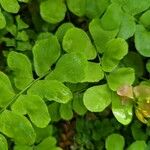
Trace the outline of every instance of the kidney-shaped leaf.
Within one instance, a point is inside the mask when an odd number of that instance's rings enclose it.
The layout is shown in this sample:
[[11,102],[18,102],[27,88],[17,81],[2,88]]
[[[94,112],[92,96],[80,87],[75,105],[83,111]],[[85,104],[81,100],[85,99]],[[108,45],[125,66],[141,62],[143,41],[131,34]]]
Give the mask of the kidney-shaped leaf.
[[133,106],[131,102],[129,101],[125,101],[123,105],[123,102],[120,96],[119,97],[116,93],[112,93],[112,111],[115,117],[118,121],[119,122],[124,125],[126,125],[130,123],[132,119],[133,114],[132,109]]
[[124,39],[118,38],[117,39],[113,39],[108,42],[107,41],[106,50],[105,49],[104,54],[102,58],[102,66],[103,70],[107,72],[111,72],[119,63],[119,62],[128,52],[128,46],[127,42]]
[[135,45],[138,52],[142,55],[146,57],[150,57],[150,42],[149,44],[150,38],[150,32],[149,32],[141,25],[137,25],[135,35]]
[[136,141],[131,144],[127,149],[128,150],[146,150],[147,146],[146,142],[141,140],[142,141],[138,140],[140,141]]
[[88,64],[86,68],[85,73],[86,73],[85,78],[82,82],[97,82],[103,79],[104,77],[104,73],[102,69],[102,68],[99,63],[88,62]]
[[28,114],[32,122],[38,127],[43,128],[47,126],[50,120],[50,118],[49,114],[48,109],[45,103],[41,98],[42,97],[40,97],[36,95],[21,95],[17,100],[12,106],[12,111],[14,111],[16,113],[21,114],[23,115]]
[[123,136],[119,134],[114,134],[116,133],[109,135],[106,140],[106,150],[123,150],[125,145],[125,141]]
[[63,0],[44,0],[46,1],[42,1],[40,5],[40,12],[41,16],[43,19],[44,20],[49,23],[55,24],[58,23],[64,19],[66,11],[66,7],[65,4]]
[[132,15],[135,15],[142,12],[150,7],[150,0],[141,0],[143,1],[139,0],[126,0],[128,1],[124,3],[123,9],[128,13]]
[[13,70],[14,75],[14,79],[15,85],[18,89],[22,89],[24,88],[33,80],[32,69],[31,63],[27,56],[23,54],[17,52],[11,51],[8,56],[7,61],[8,65],[11,70]]
[[20,144],[24,144],[31,145],[34,143],[35,139],[36,136],[33,128],[31,124],[26,117],[19,115],[11,111],[7,110],[5,110],[0,116],[0,130],[1,132],[9,137],[14,139],[15,141],[16,142]]
[[66,32],[66,33],[63,39],[63,47],[66,52],[71,53],[69,52],[74,52],[83,53],[87,58],[88,59],[94,59],[96,56],[96,51],[90,40],[90,39],[86,33],[86,32],[81,29],[74,27],[70,29]]
[[49,33],[49,37],[46,37],[48,38],[42,40],[42,39],[37,41],[33,48],[34,65],[35,69],[36,72],[38,76],[40,76],[44,74],[49,70],[50,70],[51,65],[59,58],[60,54],[60,46],[56,37],[57,36],[50,35]]
[[71,54],[66,54],[64,55],[59,59],[53,72],[47,76],[47,79],[54,79],[64,82],[68,82],[75,83],[83,81],[85,77],[85,70],[88,64],[87,60],[86,60],[85,56],[79,53],[69,53]]
[[3,9],[8,12],[13,13],[17,13],[18,12],[20,8],[19,4],[17,0],[0,0],[0,3]]
[[67,0],[67,5],[70,11],[73,13],[78,16],[82,16],[85,15],[86,9],[86,0],[74,0],[76,1],[72,0]]
[[92,112],[100,112],[104,110],[111,102],[111,92],[107,85],[105,83],[104,85],[96,86],[94,86],[88,89],[87,90],[84,94],[83,99],[84,104],[88,110],[90,110]]
[[0,99],[0,107],[4,107],[11,101],[15,94],[13,90],[9,79],[7,75],[6,75],[2,72],[0,72],[0,92],[1,90]]
[[113,30],[119,28],[120,25],[122,20],[123,13],[120,6],[116,3],[111,3],[113,4],[109,5],[104,15],[103,15],[101,19],[102,27],[107,30]]
[[1,134],[0,135],[0,150],[8,150],[8,146],[6,138]]
[[37,81],[35,84],[34,83],[28,91],[28,94],[38,95],[42,98],[45,98],[51,101],[52,100],[53,100],[59,103],[66,103],[72,99],[72,94],[69,88],[67,87],[62,83],[56,80],[39,80],[41,81]]
[[112,30],[104,30],[101,25],[100,19],[94,19],[90,22],[89,27],[89,29],[95,44],[98,52],[100,53],[104,52],[105,48],[107,42],[116,36],[118,32],[118,29]]
[[114,91],[116,91],[120,88],[125,85],[132,85],[135,79],[135,74],[134,69],[127,67],[129,68],[126,68],[122,67],[124,68],[119,68],[110,73],[110,75],[108,75],[107,80],[109,87]]

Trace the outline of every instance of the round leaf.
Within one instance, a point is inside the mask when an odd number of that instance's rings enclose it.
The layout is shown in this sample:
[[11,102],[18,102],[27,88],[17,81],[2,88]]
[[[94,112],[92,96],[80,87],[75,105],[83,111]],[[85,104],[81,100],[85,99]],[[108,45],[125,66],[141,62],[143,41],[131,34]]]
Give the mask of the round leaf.
[[8,65],[11,70],[13,70],[14,75],[14,79],[15,85],[18,89],[22,89],[26,87],[32,80],[33,82],[32,68],[31,63],[27,56],[23,54],[13,51],[12,51],[8,54],[7,61]]
[[134,142],[129,146],[127,150],[138,150],[136,149],[141,150],[145,150],[147,146],[148,145],[144,142],[146,141],[136,141]]
[[46,77],[46,79],[54,79],[58,80],[62,82],[69,82],[73,83],[82,82],[84,80],[85,76],[85,70],[87,66],[87,61],[84,55],[83,55],[79,53],[69,53],[71,54],[66,54],[64,55],[59,59],[53,72]]
[[71,53],[71,52],[82,53],[88,58],[86,59],[94,59],[96,56],[96,51],[90,40],[90,39],[86,33],[87,32],[85,32],[81,29],[74,27],[70,29],[66,32],[66,33],[63,39],[63,47],[66,52]]
[[103,70],[107,72],[111,72],[112,70],[116,68],[119,63],[119,62],[128,52],[128,46],[127,42],[123,39],[119,38],[115,39],[113,39],[109,41],[106,45],[106,50],[105,48],[104,54],[102,58],[102,66]]
[[13,13],[17,13],[18,12],[20,8],[19,4],[17,0],[0,0],[0,3],[3,9],[8,12]]
[[6,25],[6,20],[2,12],[1,11],[0,9],[0,29],[3,29]]
[[17,100],[12,106],[12,110],[16,113],[21,114],[23,115],[28,114],[31,120],[37,127],[42,128],[46,127],[50,121],[50,117],[49,114],[48,109],[45,103],[41,98],[42,97],[40,97],[36,95],[21,95]]
[[43,19],[44,20],[49,23],[55,24],[58,23],[64,19],[66,11],[66,7],[65,4],[63,0],[44,0],[46,1],[42,1],[40,5],[40,12],[41,16]]
[[141,25],[137,25],[136,31],[135,34],[135,45],[138,52],[142,55],[146,57],[150,57],[150,42],[149,44],[150,38],[150,32],[146,31],[146,29]]
[[89,26],[89,30],[91,34],[95,44],[98,52],[100,53],[104,52],[105,48],[107,42],[112,39],[117,35],[118,31],[118,29],[112,30],[104,30],[101,25],[100,19],[94,19],[90,22]]
[[84,104],[89,111],[94,112],[100,112],[104,110],[111,102],[111,92],[107,85],[105,83],[104,85],[96,86],[94,86],[88,89],[87,90],[84,94],[83,100]]
[[[0,120],[1,124],[0,125],[0,130],[1,132],[9,137],[14,139],[15,141],[16,142],[20,144],[24,144],[31,145],[34,143],[35,139],[36,136],[33,128],[31,124],[26,117],[19,115],[18,115],[15,113],[11,111],[7,110],[5,110],[0,116]],[[13,127],[15,128],[12,128]]]
[[121,124],[126,125],[130,123],[132,119],[133,114],[132,109],[133,105],[130,100],[128,100],[124,102],[126,104],[123,104],[123,102],[120,96],[119,97],[116,93],[112,93],[112,111],[115,117]]
[[47,38],[42,40],[38,40],[34,46],[33,48],[34,64],[35,70],[38,76],[40,76],[44,74],[49,70],[50,70],[51,65],[55,63],[55,61],[59,58],[60,54],[60,46],[56,37],[52,35],[51,35]]
[[125,145],[125,141],[123,136],[119,134],[112,134],[108,136],[106,140],[106,150],[123,150]]
[[28,94],[38,95],[42,98],[44,98],[50,101],[53,100],[59,103],[66,103],[72,99],[72,94],[69,88],[68,88],[62,83],[58,81],[54,80],[39,80],[41,81],[37,81],[35,84],[34,83],[28,91]]
[[110,73],[110,75],[108,75],[107,80],[109,86],[113,91],[117,91],[117,90],[125,85],[132,85],[135,79],[135,73],[133,69],[131,68],[119,68]]

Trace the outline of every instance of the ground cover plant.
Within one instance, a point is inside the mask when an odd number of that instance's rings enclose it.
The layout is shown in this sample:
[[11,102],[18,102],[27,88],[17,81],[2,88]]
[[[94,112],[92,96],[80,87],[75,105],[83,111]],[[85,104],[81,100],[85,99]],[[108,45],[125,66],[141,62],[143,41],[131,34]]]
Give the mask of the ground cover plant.
[[150,119],[150,59],[150,0],[0,0],[0,150],[106,150],[150,150]]

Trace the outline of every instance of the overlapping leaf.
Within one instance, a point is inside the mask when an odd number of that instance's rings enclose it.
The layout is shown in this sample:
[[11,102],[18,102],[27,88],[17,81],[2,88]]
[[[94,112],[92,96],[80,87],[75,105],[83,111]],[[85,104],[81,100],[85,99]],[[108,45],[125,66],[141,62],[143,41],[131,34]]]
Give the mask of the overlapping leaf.
[[11,109],[12,107],[13,112],[23,115],[24,115],[28,114],[32,122],[38,127],[43,128],[47,126],[50,120],[50,118],[49,114],[48,109],[45,103],[41,98],[42,97],[40,97],[36,95],[21,95],[17,100],[12,106]]
[[6,25],[6,21],[5,17],[2,12],[0,8],[0,29],[3,29]]
[[106,147],[105,145],[106,149],[107,150],[115,150],[113,149],[118,150],[123,150],[125,145],[125,141],[123,136],[119,134],[114,134],[116,133],[109,135],[106,140]]
[[74,52],[79,53],[79,52],[84,54],[87,58],[88,59],[94,59],[96,56],[96,51],[90,40],[90,39],[86,33],[86,31],[85,33],[82,29],[76,28],[75,27],[70,29],[66,32],[66,33],[63,39],[63,47],[65,51],[69,53]]
[[138,140],[134,142],[126,149],[129,150],[137,150],[135,149],[141,150],[145,150],[147,147],[147,145],[145,141],[141,140],[142,141],[139,140],[138,142]]
[[116,91],[120,88],[125,85],[132,85],[135,79],[135,74],[134,69],[130,68],[119,68],[117,69],[110,73],[111,74],[107,77],[107,81],[110,88],[114,91]]
[[32,68],[31,63],[27,56],[23,54],[13,51],[11,52],[10,52],[7,58],[8,65],[11,70],[13,71],[14,75],[14,79],[15,85],[18,89],[22,89],[26,87],[32,80],[33,82]]
[[19,4],[17,0],[0,0],[0,3],[3,9],[8,12],[13,13],[17,13],[18,12],[20,8]]
[[3,150],[8,150],[8,144],[6,139],[1,133],[0,136],[0,149]]
[[59,59],[53,72],[47,76],[47,79],[54,79],[64,82],[68,82],[75,83],[83,81],[85,77],[85,70],[87,66],[87,61],[85,56],[79,53],[69,53],[64,55]]
[[13,90],[9,79],[7,75],[6,75],[2,72],[0,72],[0,92],[1,90],[0,99],[0,107],[5,107],[11,100],[14,96],[15,94]]
[[50,70],[51,65],[55,63],[55,62],[58,58],[60,55],[60,46],[56,37],[50,34],[49,33],[49,37],[46,37],[48,38],[42,40],[42,39],[37,41],[33,48],[34,64],[35,70],[37,74],[38,75],[40,76],[44,74],[49,70]]
[[87,90],[84,94],[83,100],[84,104],[88,110],[92,111],[93,112],[100,112],[104,110],[111,102],[111,92],[107,85],[105,83],[104,85],[94,86],[88,89]]
[[28,91],[28,94],[38,95],[42,98],[44,98],[50,101],[53,101],[51,100],[61,103],[66,103],[72,99],[72,94],[69,88],[68,88],[62,83],[56,80],[41,80],[37,81],[35,84],[34,83]]
[[46,22],[54,24],[58,23],[64,19],[66,11],[66,7],[64,1],[62,0],[44,0],[46,1],[42,1],[40,5],[40,12],[41,16]]
[[127,42],[123,39],[119,38],[115,39],[113,39],[108,42],[107,41],[106,49],[102,58],[102,66],[103,70],[107,72],[111,72],[112,70],[116,68],[119,63],[119,62],[128,52],[128,46]]
[[137,25],[135,35],[135,45],[138,52],[142,55],[146,57],[150,57],[150,42],[149,44],[150,36],[150,32],[149,32],[141,25]]
[[128,100],[124,102],[122,101],[121,97],[116,94],[117,93],[112,93],[112,98],[111,96],[112,100],[112,111],[115,117],[121,124],[126,125],[130,123],[132,119],[133,114],[132,109],[133,106],[130,100],[129,102]]
[[0,116],[0,131],[7,136],[14,139],[15,141],[16,142],[20,144],[24,144],[31,145],[34,143],[35,139],[36,136],[33,128],[31,124],[26,117],[19,115],[18,115],[15,113],[11,111],[7,110],[5,110]]
[[94,19],[90,22],[89,27],[89,29],[95,44],[98,52],[100,53],[104,52],[105,48],[107,42],[116,36],[118,32],[118,29],[113,30],[109,31],[111,30],[106,30],[102,28],[101,24],[100,19]]

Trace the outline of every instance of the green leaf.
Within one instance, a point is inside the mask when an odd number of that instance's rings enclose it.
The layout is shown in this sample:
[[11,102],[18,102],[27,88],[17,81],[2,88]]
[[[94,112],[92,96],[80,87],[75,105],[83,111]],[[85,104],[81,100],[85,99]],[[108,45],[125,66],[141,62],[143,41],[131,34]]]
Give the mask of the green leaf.
[[38,127],[43,128],[47,126],[50,121],[50,117],[49,114],[48,109],[45,103],[41,98],[42,97],[40,97],[36,95],[21,95],[17,100],[12,106],[11,108],[13,112],[18,113],[16,114],[24,115],[28,114],[29,117],[34,124]]
[[44,20],[49,23],[55,24],[58,23],[64,19],[66,11],[66,7],[64,1],[62,0],[44,0],[46,1],[42,1],[40,5],[40,12],[41,16],[43,19]]
[[5,107],[12,99],[15,95],[14,91],[13,90],[9,79],[7,75],[6,75],[2,72],[0,72],[0,92],[1,90],[0,99],[0,107]]
[[89,27],[89,29],[93,39],[98,52],[100,53],[104,52],[105,48],[107,42],[112,39],[117,35],[118,31],[118,29],[113,30],[109,31],[111,30],[104,30],[101,25],[100,19],[94,19],[90,22]]
[[135,79],[135,74],[134,69],[127,67],[129,68],[121,67],[123,68],[118,68],[112,72],[108,75],[107,80],[109,86],[113,91],[117,91],[117,90],[125,85],[132,85]]
[[19,4],[17,0],[0,0],[0,3],[3,9],[8,12],[13,13],[17,13],[18,12],[20,8]]
[[71,120],[73,117],[72,104],[73,103],[69,102],[65,104],[61,104],[60,107],[60,108],[59,112],[62,119],[67,120]]
[[11,111],[7,110],[5,110],[2,114],[1,112],[0,119],[0,131],[4,134],[11,138],[12,138],[19,144],[23,144],[32,145],[34,143],[35,139],[36,136],[33,128],[31,124],[26,117],[19,115],[18,115],[15,113]]
[[142,55],[146,57],[150,57],[150,42],[149,44],[150,36],[150,32],[149,32],[141,25],[137,25],[136,31],[135,34],[135,45],[138,52]]
[[133,105],[130,100],[129,102],[128,100],[124,102],[126,104],[123,104],[123,102],[120,96],[119,97],[116,93],[112,93],[112,111],[115,117],[118,121],[119,122],[124,125],[125,125],[129,124],[132,120],[133,113],[132,110]]
[[0,150],[8,150],[8,146],[6,138],[1,134],[0,135]]
[[0,11],[0,29],[1,29],[5,28],[6,24],[6,20],[4,15],[3,14],[1,10]]
[[60,46],[56,37],[52,35],[51,35],[47,38],[42,40],[38,40],[34,46],[33,48],[34,64],[35,70],[38,76],[40,76],[44,74],[49,70],[50,70],[51,65],[54,64],[59,57],[60,55]]
[[28,3],[30,0],[17,0],[20,2]]
[[27,56],[23,54],[13,51],[12,51],[8,54],[7,61],[8,65],[11,70],[13,70],[14,75],[14,79],[15,85],[18,89],[22,89],[26,87],[32,80],[33,82],[32,68],[31,63]]
[[55,34],[59,41],[60,42],[62,42],[63,38],[67,31],[73,27],[75,26],[71,23],[69,22],[65,23],[64,23],[60,26],[59,27],[56,32]]
[[125,141],[123,136],[119,134],[114,134],[116,133],[109,135],[106,140],[106,146],[105,144],[106,150],[123,150],[125,145]]
[[148,60],[146,64],[146,68],[149,73],[150,73],[150,60]]
[[120,25],[122,20],[123,14],[121,7],[117,4],[115,3],[111,3],[113,4],[109,5],[105,13],[102,17],[101,20],[101,24],[104,29],[109,30],[113,30],[119,28]]
[[56,102],[51,103],[53,104],[48,105],[49,114],[50,114],[52,122],[53,121],[59,121],[61,119],[60,115],[61,114],[57,112],[59,112],[60,104]]
[[21,31],[17,33],[17,35],[16,40],[23,41],[25,42],[29,40],[28,33],[27,35],[26,31]]
[[149,28],[150,26],[150,10],[147,10],[145,13],[144,12],[140,18],[140,21],[144,26],[145,27]]
[[39,143],[44,139],[50,136],[52,136],[53,132],[54,129],[52,125],[48,125],[47,127],[43,128],[39,128],[35,126],[34,127],[36,134],[36,143]]
[[54,79],[64,82],[68,82],[75,83],[83,81],[85,77],[85,70],[87,66],[87,61],[84,55],[83,55],[79,53],[69,53],[71,54],[66,54],[64,55],[59,59],[53,72],[46,77],[46,79]]
[[86,0],[74,0],[76,1],[71,0],[67,0],[67,5],[70,11],[74,14],[78,16],[84,16],[86,11]]
[[20,15],[18,15],[17,17],[16,15],[17,28],[19,30],[26,29],[30,26],[24,22],[20,17]]
[[56,145],[56,139],[55,138],[50,136],[50,137],[45,138],[40,144],[35,147],[35,150],[63,150],[61,148],[59,149],[55,149],[57,148]]
[[74,27],[70,29],[66,32],[66,33],[63,39],[63,48],[66,52],[70,53],[72,52],[83,53],[87,58],[88,59],[94,59],[96,56],[96,51],[90,40],[90,39],[86,33],[87,32],[85,32],[81,29]]
[[144,64],[142,58],[138,53],[134,52],[130,51],[132,52],[130,52],[123,58],[122,63],[125,67],[130,67],[134,69],[135,71],[135,75],[139,77],[143,75],[144,71]]
[[132,143],[127,149],[128,150],[138,150],[136,149],[141,150],[145,150],[147,146],[146,142],[144,141],[136,141]]
[[104,50],[104,54],[102,58],[102,66],[103,70],[107,72],[111,72],[112,70],[116,68],[119,63],[120,60],[124,58],[123,57],[128,53],[128,46],[127,42],[123,39],[119,38],[115,39],[113,39],[108,42],[107,41],[105,52]]
[[135,20],[134,17],[124,13],[122,23],[121,23],[119,32],[117,36],[126,40],[127,39],[131,37],[132,37],[135,32],[136,28]]
[[15,145],[14,148],[14,150],[33,150],[33,147],[25,145]]
[[35,84],[34,83],[28,91],[28,94],[38,95],[42,98],[44,98],[50,101],[55,101],[59,103],[66,103],[72,99],[72,94],[69,88],[68,88],[62,83],[58,81],[54,80],[41,80],[37,81]]
[[73,100],[72,105],[73,109],[76,113],[80,115],[84,115],[87,111],[86,107],[84,106],[83,99],[83,93],[75,93],[73,97]]
[[111,92],[107,85],[105,83],[104,85],[94,86],[86,90],[86,92],[84,94],[83,100],[85,107],[89,110],[93,112],[102,112],[111,102]]
[[85,79],[84,78],[83,82],[97,82],[103,79],[104,77],[104,73],[102,69],[102,68],[99,63],[89,62],[88,61],[88,66],[86,67],[85,74],[86,72]]
[[93,18],[100,17],[104,12],[109,4],[109,0],[91,0],[93,1],[89,0],[86,0],[86,16],[89,18]]
[[143,1],[139,0],[127,0],[124,5],[123,7],[123,11],[124,10],[128,13],[132,15],[135,15],[142,12],[150,7],[150,0],[141,0]]

